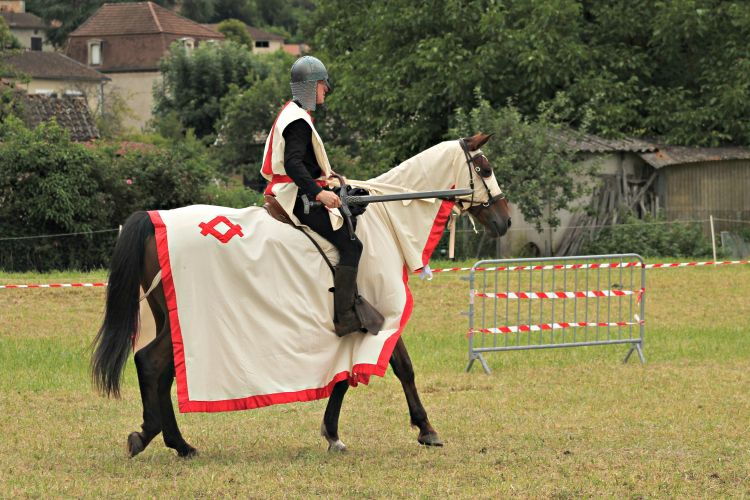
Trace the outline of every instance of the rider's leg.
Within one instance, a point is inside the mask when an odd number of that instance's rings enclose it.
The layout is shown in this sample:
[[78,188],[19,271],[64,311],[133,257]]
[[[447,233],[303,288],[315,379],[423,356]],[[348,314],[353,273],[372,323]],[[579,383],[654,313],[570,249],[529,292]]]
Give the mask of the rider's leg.
[[334,278],[334,305],[335,315],[334,324],[337,335],[342,336],[359,331],[362,325],[354,310],[357,270],[359,261],[362,251],[362,243],[357,239],[352,240],[346,224],[338,230],[333,231],[327,210],[322,208],[312,209],[309,214],[304,214],[301,202],[298,198],[294,208],[294,213],[302,223],[306,225],[325,238],[335,246],[339,252],[339,259]]

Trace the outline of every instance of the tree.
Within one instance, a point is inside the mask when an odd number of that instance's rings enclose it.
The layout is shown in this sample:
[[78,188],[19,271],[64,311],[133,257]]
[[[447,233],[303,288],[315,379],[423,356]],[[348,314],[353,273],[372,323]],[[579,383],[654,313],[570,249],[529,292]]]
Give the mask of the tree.
[[257,71],[258,62],[246,48],[230,42],[219,44],[201,44],[194,51],[189,51],[177,44],[173,44],[167,57],[163,58],[160,63],[160,70],[163,76],[161,84],[154,89],[155,99],[155,117],[157,121],[175,117],[185,130],[193,129],[198,137],[210,140],[216,132],[215,127],[220,115],[220,100],[228,93],[231,86],[247,87],[248,81]]
[[472,109],[473,89],[477,86],[493,107],[502,106],[510,97],[523,115],[536,116],[541,103],[568,102],[567,119],[575,126],[587,121],[591,132],[607,136],[629,135],[656,136],[670,143],[693,145],[750,144],[750,70],[750,46],[745,42],[750,34],[750,3],[738,0],[692,0],[683,2],[564,0],[510,0],[502,2],[439,0],[417,3],[401,0],[373,2],[352,10],[346,0],[321,2],[302,28],[311,38],[315,53],[325,62],[338,88],[328,105],[344,125],[334,128],[334,143],[349,147],[355,137],[357,151],[383,170],[444,138],[450,117],[457,108]]
[[235,19],[228,19],[220,22],[217,28],[219,32],[225,35],[226,39],[251,50],[253,46],[253,41],[247,29],[247,26],[242,21]]
[[[19,119],[10,116],[0,124],[0,234],[14,236],[84,232],[111,226],[111,219],[114,209],[111,196],[103,186],[111,182],[110,171],[97,153],[71,141],[67,132],[54,121],[42,124],[33,130],[27,129]],[[3,246],[1,267],[6,269],[41,270],[95,267],[103,265],[108,249],[92,236],[72,241],[63,237],[10,241]]]
[[0,17],[0,51],[3,51],[17,49],[21,49],[22,47],[21,43],[18,40],[12,33],[4,18]]
[[221,102],[221,113],[223,117],[220,128],[220,137],[216,152],[221,161],[222,169],[227,172],[242,172],[249,180],[257,177],[265,138],[273,122],[274,117],[278,114],[284,102],[290,99],[289,78],[289,70],[295,58],[281,51],[267,55],[255,56],[258,62],[257,69],[244,87],[233,86]]
[[567,208],[582,195],[587,187],[588,172],[582,163],[574,161],[574,154],[561,139],[562,125],[555,122],[556,118],[550,109],[543,110],[536,120],[524,118],[512,104],[496,109],[477,92],[477,105],[470,110],[458,109],[453,119],[454,125],[448,133],[449,137],[463,137],[478,131],[495,133],[493,137],[483,148],[491,162],[498,182],[510,201],[520,209],[526,221],[535,224],[539,231],[543,223],[556,228],[559,224],[558,211]]

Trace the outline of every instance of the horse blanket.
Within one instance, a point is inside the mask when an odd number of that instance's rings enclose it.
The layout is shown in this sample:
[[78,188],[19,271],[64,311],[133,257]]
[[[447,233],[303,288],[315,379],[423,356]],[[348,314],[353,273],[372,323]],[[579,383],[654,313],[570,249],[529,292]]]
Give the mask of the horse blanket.
[[[180,412],[213,412],[239,410],[328,397],[335,383],[346,379],[353,386],[369,383],[370,375],[384,376],[394,347],[412,312],[412,299],[407,283],[410,272],[424,265],[437,244],[453,203],[431,200],[408,212],[432,223],[421,231],[404,224],[395,229],[385,204],[373,205],[359,218],[357,232],[364,245],[358,280],[359,292],[385,316],[385,324],[378,336],[355,333],[340,339],[333,331],[333,275],[313,244],[299,230],[278,221],[258,207],[239,209],[199,205],[172,210],[148,212],[154,227],[174,350],[178,405]],[[327,254],[336,261],[336,251],[325,239],[315,235]],[[368,187],[378,193],[378,186],[363,184]]]

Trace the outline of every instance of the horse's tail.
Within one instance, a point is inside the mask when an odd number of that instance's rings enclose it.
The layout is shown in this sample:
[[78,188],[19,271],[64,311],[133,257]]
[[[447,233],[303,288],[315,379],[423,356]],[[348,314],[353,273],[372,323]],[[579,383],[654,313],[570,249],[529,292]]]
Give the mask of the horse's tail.
[[104,321],[94,340],[95,349],[92,356],[91,365],[93,381],[100,392],[105,395],[119,397],[120,393],[120,381],[124,366],[132,346],[132,338],[138,327],[139,319],[139,290],[144,261],[145,244],[148,237],[154,234],[154,229],[147,212],[136,212],[127,219],[117,240],[111,260],[108,282]]

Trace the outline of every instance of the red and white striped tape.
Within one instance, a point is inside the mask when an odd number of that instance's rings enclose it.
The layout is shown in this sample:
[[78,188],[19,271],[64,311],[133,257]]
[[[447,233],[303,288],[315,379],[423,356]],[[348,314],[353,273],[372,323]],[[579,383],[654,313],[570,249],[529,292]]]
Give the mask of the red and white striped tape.
[[470,330],[468,334],[470,336],[476,333],[494,334],[501,333],[505,334],[512,333],[539,331],[584,327],[619,327],[639,325],[644,324],[644,320],[640,320],[632,322],[614,322],[610,323],[604,322],[569,322],[549,323],[533,325],[504,326],[496,328],[474,329]]
[[0,289],[20,289],[43,288],[67,288],[90,287],[103,287],[107,285],[107,283],[66,283],[62,284],[20,284],[16,285],[12,284],[8,285],[0,285]]
[[472,295],[476,297],[485,298],[516,299],[559,299],[601,297],[611,297],[635,295],[639,296],[646,290],[642,289],[638,291],[622,290],[598,290],[592,291],[560,292],[524,292],[492,293],[484,293],[472,291]]
[[[552,270],[575,269],[624,268],[641,267],[640,262],[627,262],[625,263],[601,263],[561,265],[490,267],[474,268],[478,271],[511,271],[534,270]],[[697,262],[675,263],[666,263],[644,264],[645,269],[708,266],[726,265],[735,264],[750,264],[750,260],[742,260],[738,261],[713,261]],[[66,283],[64,284],[30,284],[8,285],[0,285],[0,289],[59,288],[96,287],[104,287],[108,283]],[[465,271],[470,271],[472,267],[453,267],[455,268],[432,269],[431,273],[439,273]]]
[[[483,267],[475,268],[476,271],[512,271],[535,270],[552,270],[575,269],[603,269],[641,267],[640,262],[624,262],[622,263],[601,263],[579,264],[557,265],[514,266]],[[673,263],[644,264],[645,269],[659,268],[691,267],[702,266],[710,266],[736,264],[749,264],[750,260],[741,260],[737,261],[716,261]],[[432,269],[432,273],[438,273],[464,271],[471,271],[472,267],[453,267],[455,268]]]

